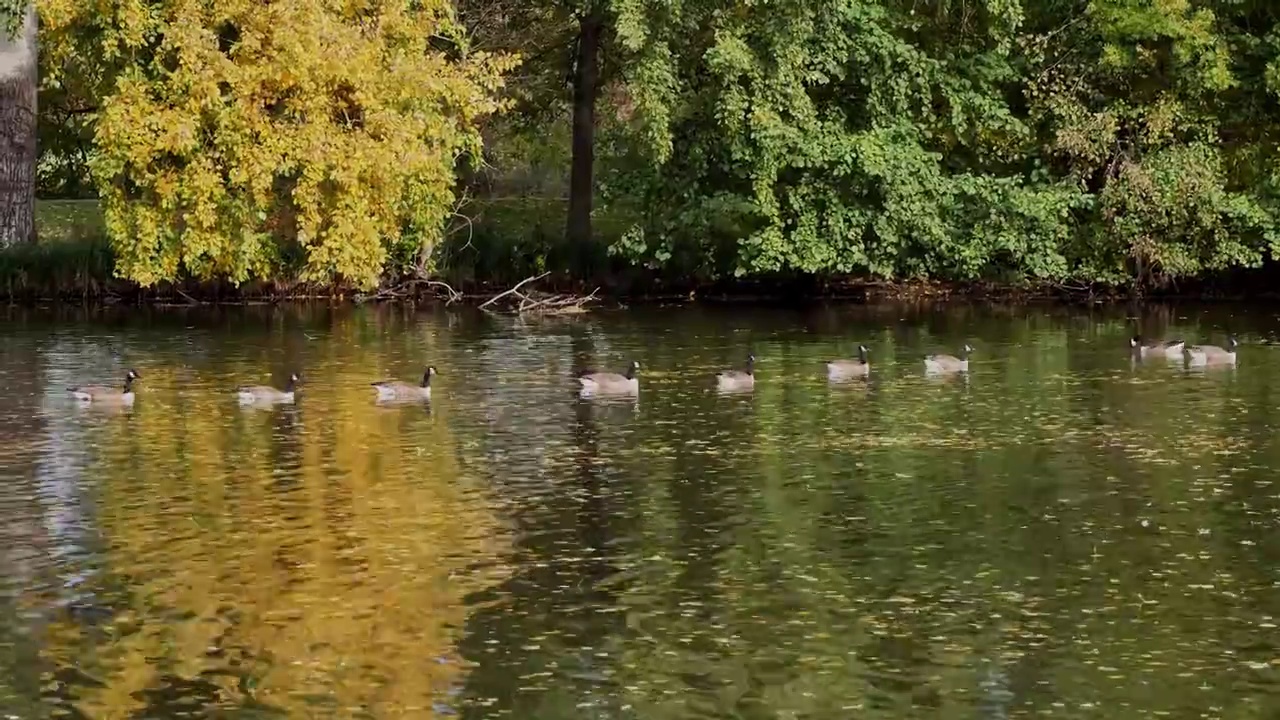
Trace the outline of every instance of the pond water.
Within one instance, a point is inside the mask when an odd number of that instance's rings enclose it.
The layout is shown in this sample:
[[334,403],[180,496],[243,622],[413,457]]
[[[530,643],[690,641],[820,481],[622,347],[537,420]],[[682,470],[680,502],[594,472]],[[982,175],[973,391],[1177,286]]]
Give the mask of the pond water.
[[[0,717],[96,718],[753,718],[1272,717],[1280,712],[1280,357],[1275,310],[1232,306],[1097,310],[889,306],[640,308],[567,319],[526,320],[404,307],[0,311]],[[1238,367],[1197,371],[1172,362],[1133,362],[1127,340],[1139,326],[1146,335],[1225,345],[1230,332],[1241,340]],[[579,400],[572,374],[586,367],[620,370],[633,358],[641,363],[638,400]],[[141,374],[133,407],[81,406],[64,391],[69,384],[120,381],[129,367]],[[430,405],[379,406],[370,381],[420,378],[427,363],[438,367]],[[239,383],[281,383],[295,370],[304,378],[292,407],[239,407],[232,391]],[[967,378],[925,377],[922,354],[956,352],[966,341],[975,347]],[[860,342],[871,348],[870,378],[831,385],[821,361],[854,356]],[[720,395],[712,374],[741,365],[749,351],[758,359],[753,393]]]

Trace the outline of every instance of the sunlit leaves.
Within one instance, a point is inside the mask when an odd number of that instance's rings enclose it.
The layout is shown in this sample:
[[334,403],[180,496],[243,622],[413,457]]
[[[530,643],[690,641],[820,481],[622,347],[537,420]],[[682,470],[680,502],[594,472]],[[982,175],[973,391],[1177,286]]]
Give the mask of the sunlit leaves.
[[1218,152],[1211,147],[1198,145],[1176,146],[1148,155],[1143,163],[1127,162],[1122,165],[1114,182],[1108,184],[1102,195],[1103,211],[1111,226],[1132,254],[1172,275],[1191,275],[1205,268],[1220,269],[1235,265],[1254,266],[1260,264],[1274,232],[1271,219],[1249,195],[1225,191]]
[[[564,71],[577,12],[599,12],[606,20],[598,159],[603,215],[619,220],[612,253],[652,269],[699,275],[789,273],[1150,282],[1261,261],[1274,241],[1280,184],[1274,105],[1280,83],[1280,33],[1267,3],[1217,0],[847,0],[734,3],[723,0],[604,0],[515,6],[465,2],[463,12],[480,42],[536,58],[509,97],[520,102],[520,116],[488,132],[503,142],[484,177],[511,177],[512,156],[539,165],[536,185],[559,200],[566,157]],[[298,268],[302,279],[372,283],[388,258],[427,257],[452,203],[453,161],[476,146],[475,119],[492,111],[504,62],[469,53],[445,0],[419,6],[384,0],[352,4],[273,3],[264,11],[246,0],[194,4],[125,0],[91,8],[70,0],[41,2],[47,59],[43,93],[61,107],[65,97],[103,97],[95,167],[125,275],[147,283],[184,274],[239,280]],[[88,120],[74,120],[59,151],[78,153]],[[527,178],[507,185],[514,195],[530,188]]]
[[[1196,85],[1206,91],[1224,90],[1234,82],[1228,65],[1229,53],[1223,38],[1215,32],[1215,14],[1207,8],[1194,9],[1189,0],[1162,0],[1156,3],[1137,0],[1092,0],[1087,11],[1099,31],[1103,41],[1101,57],[1103,69],[1122,74],[1138,70],[1145,72],[1161,72],[1160,64],[1171,59],[1184,69],[1194,72]],[[1168,43],[1166,50],[1161,43]]]
[[[360,4],[231,0],[207,3],[125,1],[106,8],[53,0],[45,10],[47,31],[73,45],[58,51],[121,61],[98,116],[93,174],[99,187],[121,274],[146,285],[188,274],[201,278],[224,277],[236,282],[278,274],[288,255],[299,257],[300,280],[375,284],[392,250],[410,237],[419,250],[433,246],[451,209],[454,165],[458,154],[478,149],[477,120],[500,107],[495,95],[509,60],[464,52],[447,3],[374,0]],[[86,25],[95,32],[69,32]]]
[[[716,2],[684,3],[667,29],[680,34],[679,41],[653,32],[627,35],[638,60],[628,78],[634,96],[659,99],[639,108],[647,140],[653,143],[655,124],[665,127],[675,152],[665,153],[661,143],[650,153],[651,169],[618,168],[618,184],[647,199],[647,228],[632,232],[616,251],[654,261],[710,251],[707,270],[741,275],[777,271],[871,273],[883,275],[975,274],[998,259],[984,248],[1011,243],[972,243],[966,239],[973,214],[1022,215],[1029,209],[990,205],[991,197],[977,190],[995,185],[949,169],[944,151],[962,150],[991,160],[1008,155],[1026,133],[1007,107],[992,98],[993,82],[1010,78],[1005,43],[991,51],[985,43],[936,56],[898,34],[896,12],[879,3],[848,0],[821,4],[790,2],[728,7]],[[1006,37],[1022,23],[1018,3],[993,3],[986,38]],[[673,70],[657,75],[647,52],[662,42]],[[1051,225],[1047,240],[1059,239],[1061,214],[1050,209],[1034,223]],[[1040,261],[1030,275],[1058,275],[1064,264]],[[682,80],[682,93],[665,92],[671,77]],[[1019,257],[1001,247],[1001,259]]]
[[[746,275],[785,272],[976,278],[1150,282],[1260,261],[1270,245],[1280,196],[1271,106],[1277,85],[1275,18],[1247,4],[1184,0],[1080,0],[982,3],[983,12],[947,0],[732,4],[711,0],[671,5],[631,1],[615,4],[629,98],[645,98],[624,121],[632,134],[614,133],[605,200],[620,209],[640,206],[639,218],[613,252],[681,273]],[[1149,189],[1143,177],[1170,179]]]

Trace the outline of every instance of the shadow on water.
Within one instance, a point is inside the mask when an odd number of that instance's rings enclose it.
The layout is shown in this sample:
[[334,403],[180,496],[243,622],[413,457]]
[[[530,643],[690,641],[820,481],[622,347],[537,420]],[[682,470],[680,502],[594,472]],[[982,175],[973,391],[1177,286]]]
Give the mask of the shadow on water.
[[[1280,366],[1274,313],[1231,305],[1130,308],[896,305],[647,309],[563,319],[520,319],[449,310],[389,306],[1,311],[0,472],[0,710],[22,717],[529,717],[834,718],[1090,716],[1120,708],[1128,714],[1263,716],[1280,711],[1273,569],[1280,560],[1280,504],[1274,483]],[[1188,368],[1178,362],[1134,361],[1127,343],[1132,334],[1221,344],[1230,333],[1242,340],[1238,368]],[[67,384],[115,381],[130,366],[143,374],[134,408],[79,407],[65,396]],[[613,370],[641,362],[639,397],[580,399],[573,375],[586,367]],[[428,363],[440,368],[430,403],[379,404],[369,381],[418,378]],[[305,377],[294,405],[240,408],[231,390],[239,384],[280,383],[292,371]],[[751,392],[719,394],[714,376],[750,354],[759,359]],[[859,343],[870,347],[871,376],[829,382],[824,361],[854,355]],[[929,377],[923,355],[955,352],[973,344],[969,373]]]

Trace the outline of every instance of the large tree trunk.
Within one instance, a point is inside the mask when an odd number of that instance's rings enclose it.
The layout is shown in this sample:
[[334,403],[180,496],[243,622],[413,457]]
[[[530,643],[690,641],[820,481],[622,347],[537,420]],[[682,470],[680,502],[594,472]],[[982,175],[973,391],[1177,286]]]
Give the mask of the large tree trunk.
[[0,37],[0,247],[35,241],[34,202],[35,176],[37,156],[37,20],[34,1],[28,3],[23,24],[12,39]]
[[567,237],[579,272],[590,273],[595,269],[590,267],[594,253],[591,218],[594,187],[593,173],[594,165],[595,110],[599,79],[598,51],[604,19],[602,13],[597,9],[581,16],[573,79],[573,108],[572,153]]

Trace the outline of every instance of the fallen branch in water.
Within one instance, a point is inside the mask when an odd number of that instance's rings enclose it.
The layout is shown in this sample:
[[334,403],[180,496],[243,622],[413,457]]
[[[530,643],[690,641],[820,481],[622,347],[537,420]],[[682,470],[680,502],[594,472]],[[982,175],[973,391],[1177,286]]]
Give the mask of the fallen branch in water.
[[369,301],[396,300],[417,296],[417,287],[422,286],[443,290],[445,294],[446,305],[450,305],[463,299],[463,294],[459,292],[443,281],[429,279],[425,277],[419,277],[410,279],[393,286],[383,288],[373,295],[357,295],[354,299],[357,304],[362,304]]
[[586,312],[586,305],[597,300],[598,288],[586,297],[572,294],[544,293],[535,290],[529,291],[521,291],[528,284],[547,277],[550,273],[544,273],[540,275],[527,278],[511,288],[491,298],[478,307],[483,310],[487,310],[501,301],[517,314],[565,315]]
[[546,272],[540,275],[527,278],[523,280],[513,287],[495,296],[479,306],[479,309],[485,309],[491,305],[504,298],[513,294],[517,295],[523,299],[525,297],[519,293],[520,288],[529,283],[545,278],[550,275],[550,272]]
[[598,288],[589,295],[581,296],[560,294],[547,296],[542,298],[532,297],[526,297],[521,301],[518,312],[523,313],[537,312],[543,314],[566,314],[586,312],[585,305],[596,300]]
[[457,291],[448,284],[442,281],[434,280],[426,280],[425,283],[428,287],[444,289],[447,293],[446,306],[463,299],[463,294]]
[[179,287],[174,286],[174,288],[178,294],[187,300],[188,304],[193,305],[197,305],[204,304],[197,300],[185,292]]

